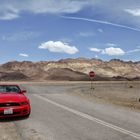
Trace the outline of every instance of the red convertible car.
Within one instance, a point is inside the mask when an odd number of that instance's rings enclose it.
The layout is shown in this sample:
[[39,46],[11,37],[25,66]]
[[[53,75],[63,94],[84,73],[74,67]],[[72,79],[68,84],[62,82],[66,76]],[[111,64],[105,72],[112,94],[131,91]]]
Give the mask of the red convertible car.
[[25,90],[21,90],[18,85],[0,85],[0,118],[10,117],[23,116],[28,117],[30,114],[30,104],[29,99],[23,94],[27,91]]

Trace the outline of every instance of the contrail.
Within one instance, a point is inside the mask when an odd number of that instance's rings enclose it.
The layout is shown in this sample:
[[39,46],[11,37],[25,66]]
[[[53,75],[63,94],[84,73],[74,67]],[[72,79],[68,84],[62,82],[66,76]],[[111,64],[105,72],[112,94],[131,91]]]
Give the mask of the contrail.
[[102,24],[110,25],[113,26],[127,29],[140,32],[140,29],[136,28],[135,28],[128,26],[123,25],[110,22],[106,21],[92,19],[77,17],[65,16],[61,16],[62,18],[76,20],[81,20],[91,22]]

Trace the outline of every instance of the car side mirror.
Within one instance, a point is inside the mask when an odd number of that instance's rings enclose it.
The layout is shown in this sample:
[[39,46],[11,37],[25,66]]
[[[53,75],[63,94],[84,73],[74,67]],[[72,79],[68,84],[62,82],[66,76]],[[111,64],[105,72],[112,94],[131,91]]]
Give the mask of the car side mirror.
[[21,93],[26,93],[28,91],[24,90],[21,90]]

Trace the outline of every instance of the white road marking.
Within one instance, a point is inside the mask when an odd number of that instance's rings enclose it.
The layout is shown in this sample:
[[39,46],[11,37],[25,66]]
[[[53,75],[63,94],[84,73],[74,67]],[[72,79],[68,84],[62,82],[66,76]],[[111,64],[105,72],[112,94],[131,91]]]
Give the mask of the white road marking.
[[34,94],[35,97],[36,95],[36,97],[41,99],[54,105],[68,111],[81,117],[85,118],[89,120],[97,123],[110,128],[115,130],[124,134],[126,134],[134,138],[140,139],[140,134],[135,133],[130,131],[117,126],[112,124],[99,119],[87,114],[81,112],[76,110],[60,104],[53,101],[45,97],[43,97],[40,95]]

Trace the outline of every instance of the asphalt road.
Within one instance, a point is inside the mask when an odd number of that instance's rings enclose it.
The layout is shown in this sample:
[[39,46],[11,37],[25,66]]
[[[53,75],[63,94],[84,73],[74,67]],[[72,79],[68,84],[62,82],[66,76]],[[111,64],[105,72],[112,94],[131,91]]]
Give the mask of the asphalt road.
[[32,110],[31,115],[28,119],[21,119],[12,121],[14,124],[19,135],[21,140],[135,140],[140,139],[140,112],[128,109],[118,106],[112,105],[105,103],[96,102],[92,102],[80,97],[72,95],[68,89],[78,86],[76,84],[67,86],[59,85],[53,85],[49,86],[45,85],[30,85],[26,84],[21,87],[28,90],[27,95],[30,98]]

